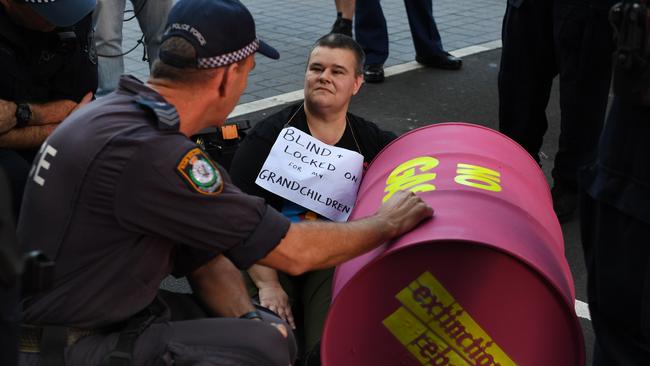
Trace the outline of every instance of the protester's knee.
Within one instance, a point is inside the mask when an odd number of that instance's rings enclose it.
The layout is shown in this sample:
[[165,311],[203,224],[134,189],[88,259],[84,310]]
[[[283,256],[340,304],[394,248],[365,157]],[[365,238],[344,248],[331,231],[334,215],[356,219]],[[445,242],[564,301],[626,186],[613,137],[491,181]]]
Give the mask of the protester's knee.
[[292,331],[290,326],[283,320],[263,307],[260,312],[262,316],[264,323],[271,325],[275,324],[278,325],[282,325],[286,331],[286,337],[284,337],[276,326],[268,327],[276,333],[282,336],[280,344],[272,344],[270,343],[262,345],[269,348],[279,348],[286,349],[288,353],[290,361],[293,363],[297,356],[297,341],[293,332]]

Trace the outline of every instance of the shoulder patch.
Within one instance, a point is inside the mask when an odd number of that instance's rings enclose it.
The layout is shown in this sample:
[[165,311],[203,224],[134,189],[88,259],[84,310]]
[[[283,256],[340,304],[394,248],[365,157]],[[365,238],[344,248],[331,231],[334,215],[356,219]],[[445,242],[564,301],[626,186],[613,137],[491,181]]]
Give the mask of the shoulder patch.
[[210,195],[218,195],[223,189],[223,180],[221,174],[218,169],[210,159],[201,149],[197,147],[191,150],[184,155],[177,166],[177,171],[185,182],[194,190],[201,194]]
[[174,105],[151,98],[149,98],[139,95],[135,100],[138,104],[154,112],[157,118],[158,126],[159,130],[171,130],[175,131],[179,129],[180,123],[180,119]]

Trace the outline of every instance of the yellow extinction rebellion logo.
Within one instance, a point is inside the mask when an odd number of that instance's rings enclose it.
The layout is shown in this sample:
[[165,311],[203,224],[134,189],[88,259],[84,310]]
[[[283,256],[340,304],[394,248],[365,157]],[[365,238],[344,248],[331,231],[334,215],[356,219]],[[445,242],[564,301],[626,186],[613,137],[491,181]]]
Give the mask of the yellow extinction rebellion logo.
[[423,365],[446,366],[503,366],[517,365],[508,356],[472,318],[431,273],[426,271],[395,296],[403,305],[384,320],[383,324],[412,355]]

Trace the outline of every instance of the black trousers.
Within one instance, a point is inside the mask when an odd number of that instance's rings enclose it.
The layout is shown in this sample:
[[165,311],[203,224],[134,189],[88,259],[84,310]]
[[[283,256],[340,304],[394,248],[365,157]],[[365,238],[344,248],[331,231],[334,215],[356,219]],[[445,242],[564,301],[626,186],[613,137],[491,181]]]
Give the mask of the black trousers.
[[[355,34],[357,42],[361,45],[366,55],[365,64],[369,65],[384,64],[389,54],[389,40],[386,20],[379,0],[357,0],[355,12]],[[440,35],[433,15],[432,0],[404,0],[405,6],[416,54],[421,57],[429,57],[444,52]]]
[[608,10],[606,5],[599,7],[592,1],[576,0],[525,0],[518,7],[508,4],[503,22],[502,36],[503,46],[498,82],[499,96],[499,130],[521,145],[539,162],[539,153],[548,125],[546,110],[554,77],[559,74],[560,90],[561,124],[559,146],[552,174],[555,182],[563,184],[571,189],[577,189],[577,169],[593,159],[604,121],[611,75],[611,55],[613,51],[612,31],[607,18]]
[[[192,295],[173,293],[161,290],[159,295],[168,306],[169,312],[158,319],[137,338],[132,366],[147,365],[173,365],[258,366],[263,365],[276,366],[288,366],[295,359],[296,353],[295,340],[289,326],[270,313],[262,312],[265,321],[230,318],[211,318]],[[94,335],[83,338],[74,345],[66,348],[65,353],[66,366],[87,366],[102,365],[104,358],[116,347],[118,332],[104,335]],[[20,353],[20,365],[39,365],[38,355]],[[284,323],[289,333],[289,338],[284,338],[276,328],[267,323]]]
[[581,231],[588,273],[588,299],[593,326],[596,334],[596,345],[594,353],[594,366],[644,366],[650,364],[650,224],[628,215],[609,205],[594,199],[584,193],[581,197]]

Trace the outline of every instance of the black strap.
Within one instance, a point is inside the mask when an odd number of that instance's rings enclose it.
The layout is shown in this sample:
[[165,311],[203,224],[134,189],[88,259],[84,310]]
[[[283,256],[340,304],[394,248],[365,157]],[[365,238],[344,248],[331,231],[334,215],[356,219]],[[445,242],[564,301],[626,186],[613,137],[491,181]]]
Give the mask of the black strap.
[[104,365],[109,366],[131,366],[136,339],[166,310],[165,304],[157,297],[148,307],[144,309],[127,321],[125,328],[120,332],[116,346],[106,357],[104,361]]
[[67,338],[68,328],[61,326],[43,326],[40,348],[41,362],[41,366],[65,366],[64,354],[64,350],[67,345]]

